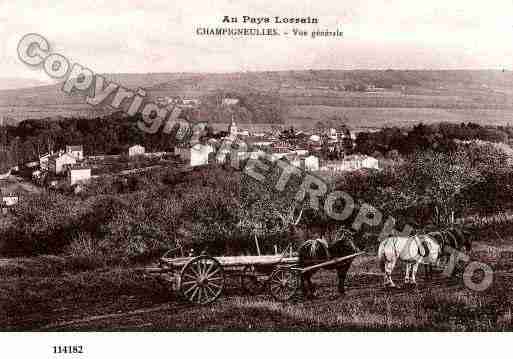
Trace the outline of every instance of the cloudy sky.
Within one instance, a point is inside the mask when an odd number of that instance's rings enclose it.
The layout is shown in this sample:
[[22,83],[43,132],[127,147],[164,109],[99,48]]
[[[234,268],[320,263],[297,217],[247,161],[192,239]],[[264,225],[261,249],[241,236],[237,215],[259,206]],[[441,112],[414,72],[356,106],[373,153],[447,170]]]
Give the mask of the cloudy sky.
[[[100,73],[121,72],[219,72],[298,69],[407,68],[430,68],[459,69],[476,68],[513,69],[513,0],[499,0],[482,1],[430,0],[335,0],[331,1],[279,0],[259,0],[257,6],[241,0],[150,0],[112,1],[0,0],[0,77],[19,77],[46,80],[47,76],[40,70],[29,69],[17,59],[16,48],[18,41],[24,34],[33,32],[42,34],[49,40],[53,50]],[[295,39],[290,37],[262,38],[215,38],[196,36],[196,27],[221,26],[222,15],[235,16],[311,16],[319,18],[320,25],[277,26],[280,31],[289,31],[293,28],[343,30],[345,38],[329,39]]]

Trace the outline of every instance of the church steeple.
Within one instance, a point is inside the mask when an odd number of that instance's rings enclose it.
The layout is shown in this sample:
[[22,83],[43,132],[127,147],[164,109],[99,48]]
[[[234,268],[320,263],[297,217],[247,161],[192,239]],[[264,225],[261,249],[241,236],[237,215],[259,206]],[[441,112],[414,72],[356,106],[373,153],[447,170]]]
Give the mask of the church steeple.
[[236,124],[234,120],[234,116],[232,114],[232,118],[231,123],[228,129],[230,135],[234,135],[234,136],[238,134],[238,130]]

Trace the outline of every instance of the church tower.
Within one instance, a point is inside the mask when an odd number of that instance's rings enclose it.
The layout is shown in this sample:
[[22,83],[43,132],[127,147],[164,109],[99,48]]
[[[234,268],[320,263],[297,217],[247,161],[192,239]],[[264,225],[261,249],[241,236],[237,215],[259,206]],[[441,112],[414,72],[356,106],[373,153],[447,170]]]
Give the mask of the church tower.
[[236,136],[238,134],[238,130],[234,120],[233,114],[232,116],[232,120],[230,125],[228,129],[228,133],[229,132],[231,136]]

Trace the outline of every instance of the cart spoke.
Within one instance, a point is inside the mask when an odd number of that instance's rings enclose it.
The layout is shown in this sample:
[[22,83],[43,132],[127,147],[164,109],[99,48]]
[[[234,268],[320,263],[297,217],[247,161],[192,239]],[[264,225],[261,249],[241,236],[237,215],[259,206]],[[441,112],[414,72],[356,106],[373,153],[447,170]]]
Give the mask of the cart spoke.
[[217,282],[222,281],[223,278],[219,276],[218,277],[210,278],[208,278],[209,282]]
[[207,269],[209,264],[209,261],[207,260],[202,260],[201,263],[202,269],[202,273],[201,273],[204,277],[207,273]]
[[196,282],[195,284],[188,286],[190,285],[182,285],[182,290],[185,295],[187,293],[190,292],[190,290],[196,288],[194,287],[198,287],[197,286]]
[[211,299],[216,297],[218,294],[218,292],[214,291],[215,290],[210,287],[212,286],[207,286],[206,289],[211,298]]
[[293,282],[287,282],[286,285],[287,288],[291,289],[295,289],[296,287],[295,283]]
[[193,285],[187,289],[185,290],[183,290],[183,294],[186,295],[192,290],[198,287],[196,284],[194,285]]
[[209,278],[209,279],[220,271],[220,270],[219,266],[218,268],[216,268],[213,272],[207,273],[207,278]]
[[184,267],[181,272],[180,280],[181,292],[189,302],[197,304],[206,304],[215,300],[222,292],[224,288],[224,272],[222,267],[214,257],[202,256],[191,259]]
[[194,299],[199,289],[200,288],[196,286],[196,288],[190,297],[190,300],[193,301],[194,301]]
[[283,291],[280,286],[276,286],[272,287],[272,292],[275,293],[276,296],[280,296],[280,293],[283,292]]
[[222,288],[222,285],[213,283],[214,282],[209,282],[209,285],[212,286],[219,288]]
[[215,264],[213,261],[209,263],[209,265],[204,274],[208,277],[207,278],[210,276],[210,272],[215,265]]
[[203,273],[201,261],[197,261],[199,262],[196,262],[196,267],[198,275],[199,276],[203,276]]
[[211,288],[208,287],[210,286],[206,286],[204,289],[205,299],[204,303],[208,303],[214,300],[217,296],[215,292],[213,292]]
[[281,272],[280,273],[279,281],[282,282],[285,280],[285,273]]
[[193,268],[195,267],[191,265],[189,268],[190,271],[193,272],[196,278],[200,276],[200,274]]
[[204,288],[200,287],[198,293],[198,301],[197,301],[200,305],[202,302],[202,297],[203,289]]

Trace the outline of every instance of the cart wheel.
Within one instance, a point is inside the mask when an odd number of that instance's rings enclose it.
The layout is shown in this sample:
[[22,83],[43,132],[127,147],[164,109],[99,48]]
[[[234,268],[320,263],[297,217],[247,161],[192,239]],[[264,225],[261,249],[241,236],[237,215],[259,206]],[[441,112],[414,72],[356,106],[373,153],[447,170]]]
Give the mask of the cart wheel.
[[183,296],[190,302],[196,304],[206,304],[211,303],[217,299],[223,291],[224,285],[224,277],[223,268],[217,260],[209,256],[200,256],[192,259],[184,266],[181,272],[179,289]]
[[241,277],[241,285],[244,290],[248,293],[252,295],[256,295],[262,293],[264,288],[264,284],[260,281],[258,277],[258,273],[254,265],[248,265],[244,267]]
[[292,298],[297,292],[300,287],[300,273],[296,270],[289,268],[279,268],[273,271],[269,279],[269,288],[271,296],[275,299],[279,301],[286,301]]

